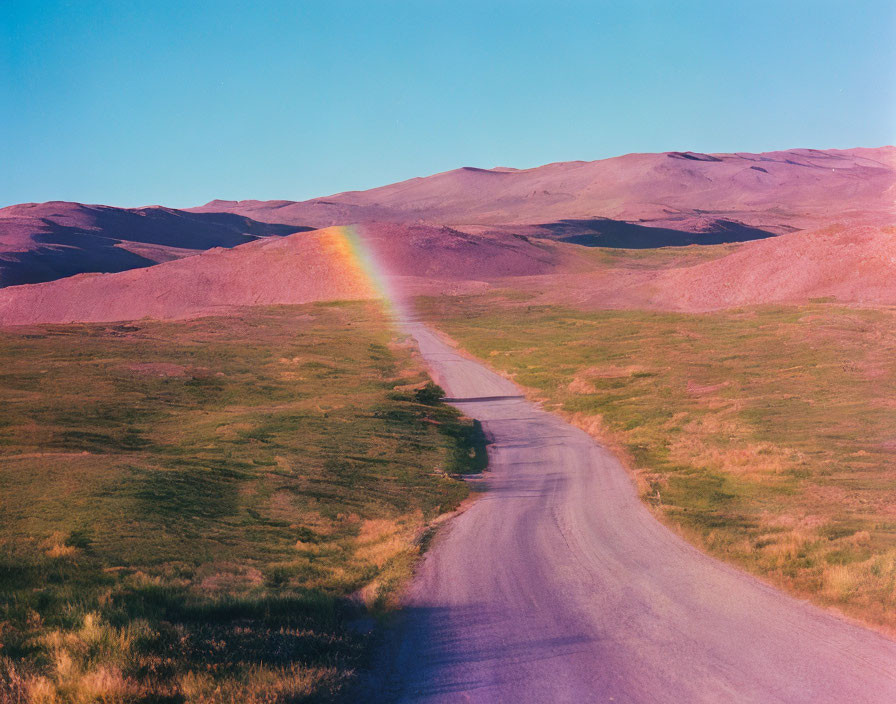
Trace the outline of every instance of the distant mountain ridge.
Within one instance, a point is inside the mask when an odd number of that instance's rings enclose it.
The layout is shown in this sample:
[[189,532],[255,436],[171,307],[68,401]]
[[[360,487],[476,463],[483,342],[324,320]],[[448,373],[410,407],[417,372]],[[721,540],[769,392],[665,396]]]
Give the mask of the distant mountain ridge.
[[[841,150],[797,149],[765,153],[703,154],[691,152],[633,154],[596,161],[559,162],[529,169],[483,169],[468,167],[367,190],[347,192],[301,202],[283,201],[213,201],[190,212],[235,212],[260,221],[297,224],[316,227],[374,220],[401,222],[423,221],[454,226],[528,226],[528,233],[554,237],[552,227],[565,222],[568,235],[599,235],[592,223],[599,220],[699,234],[720,234],[723,241],[738,241],[732,223],[754,229],[746,239],[773,235],[835,221],[890,224],[896,215],[896,146]],[[576,230],[578,220],[586,223]]]

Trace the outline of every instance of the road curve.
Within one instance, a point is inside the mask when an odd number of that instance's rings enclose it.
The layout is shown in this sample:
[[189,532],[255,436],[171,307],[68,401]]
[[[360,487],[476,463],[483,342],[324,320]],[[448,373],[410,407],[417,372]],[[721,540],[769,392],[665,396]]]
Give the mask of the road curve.
[[379,701],[426,702],[509,702],[735,703],[847,704],[896,702],[896,642],[791,597],[734,568],[705,555],[662,526],[639,501],[631,481],[617,459],[585,433],[522,398],[516,385],[457,353],[422,323],[408,325],[436,379],[465,414],[481,420],[493,440],[483,497],[447,525],[426,556],[408,592],[401,622],[384,659],[385,679],[373,698]]

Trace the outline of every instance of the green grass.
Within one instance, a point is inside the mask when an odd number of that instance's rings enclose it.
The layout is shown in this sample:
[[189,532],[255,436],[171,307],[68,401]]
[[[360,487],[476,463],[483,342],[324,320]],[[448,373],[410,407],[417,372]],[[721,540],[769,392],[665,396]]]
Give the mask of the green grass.
[[721,258],[739,249],[743,245],[737,244],[723,244],[721,245],[704,245],[674,246],[658,248],[636,249],[594,247],[580,248],[575,251],[577,255],[603,268],[638,269],[660,269],[686,267]]
[[428,520],[455,507],[468,494],[464,483],[451,475],[481,470],[485,455],[481,430],[446,405],[417,403],[414,390],[428,380],[406,341],[396,339],[377,306],[365,302],[253,309],[235,315],[176,322],[44,326],[0,332],[0,667],[0,701],[21,701],[266,702],[327,701],[336,698],[365,660],[369,638],[352,625],[362,614],[387,610],[394,590],[409,573]]
[[528,306],[503,291],[482,296],[424,301],[426,313],[467,350],[508,374],[556,409],[617,448],[635,471],[642,497],[663,518],[710,552],[739,564],[781,586],[891,631],[896,630],[896,525],[892,499],[896,485],[896,310],[852,309],[818,302],[799,307],[770,307],[696,315],[627,311],[586,312],[558,307]]

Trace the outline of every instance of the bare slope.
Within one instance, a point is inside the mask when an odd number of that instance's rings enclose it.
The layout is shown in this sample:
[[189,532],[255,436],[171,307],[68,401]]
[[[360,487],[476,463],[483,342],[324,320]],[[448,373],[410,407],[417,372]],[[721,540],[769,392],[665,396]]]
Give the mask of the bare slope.
[[[637,246],[639,230],[620,232],[621,224],[703,234],[695,242],[740,241],[839,221],[892,224],[896,211],[896,147],[873,149],[829,150],[799,149],[758,154],[699,154],[687,152],[630,155],[590,162],[561,162],[525,170],[464,168],[360,192],[348,192],[298,203],[289,201],[212,201],[193,212],[234,212],[267,222],[322,226],[373,219],[412,222],[420,220],[455,225],[539,225],[538,233],[561,237],[589,236],[608,239],[610,246]],[[648,232],[653,247],[665,244],[662,233]]]
[[867,226],[853,227],[836,226],[814,231],[796,232],[778,237],[744,244],[725,256],[693,265],[658,268],[598,268],[585,274],[571,274],[531,280],[527,284],[545,291],[544,299],[551,302],[575,304],[598,308],[649,308],[665,310],[704,311],[765,303],[796,302],[829,297],[846,303],[896,305],[896,229]]
[[[232,306],[301,303],[319,300],[374,298],[378,293],[337,229],[326,229],[241,245],[232,249],[218,249],[153,267],[110,274],[86,274],[48,283],[13,287],[0,291],[0,325],[53,322],[131,320],[145,317],[176,318],[218,312]],[[372,224],[363,227],[364,237],[382,267],[415,291],[443,291],[468,281],[505,276],[540,275],[554,270],[570,257],[551,243],[537,243],[515,236],[472,236],[443,227]]]
[[217,246],[230,247],[252,241],[262,236],[289,234],[307,228],[256,222],[244,216],[228,213],[192,213],[157,206],[131,209],[57,201],[56,202],[19,204],[0,209],[0,286],[42,282],[86,272],[114,272],[137,268],[190,255]]
[[[382,223],[363,226],[364,238],[384,272],[389,273],[400,295],[464,293],[496,286],[527,289],[538,293],[537,301],[578,305],[588,308],[635,308],[694,311],[777,302],[797,302],[826,297],[847,303],[896,305],[896,237],[892,228],[854,227],[795,233],[741,245],[707,261],[703,255],[715,249],[675,250],[676,256],[657,265],[624,254],[609,262],[585,258],[578,247],[504,234],[470,235],[445,227]],[[337,229],[329,228],[205,253],[149,268],[104,275],[87,274],[42,284],[11,287],[0,291],[0,324],[125,320],[145,317],[174,318],[217,312],[233,306],[369,298],[380,294],[349,255]]]

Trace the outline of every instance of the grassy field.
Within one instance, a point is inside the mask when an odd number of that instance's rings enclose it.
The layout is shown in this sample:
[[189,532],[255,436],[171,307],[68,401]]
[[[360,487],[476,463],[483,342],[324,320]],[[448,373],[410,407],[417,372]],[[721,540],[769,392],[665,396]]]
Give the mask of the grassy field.
[[597,247],[584,247],[576,250],[577,255],[597,265],[601,268],[642,269],[654,270],[692,266],[724,257],[738,250],[742,244],[724,244],[720,245],[692,245],[680,247],[671,247],[640,249],[632,249]]
[[476,297],[430,300],[423,304],[429,316],[468,351],[511,376],[537,396],[619,450],[635,472],[643,499],[665,520],[706,549],[792,591],[894,633],[896,629],[896,337],[896,310],[854,310],[821,301],[800,307],[770,307],[696,315],[625,311],[588,312],[527,304],[519,292],[500,292]]
[[468,494],[464,482],[449,475],[482,468],[485,449],[478,429],[445,405],[418,403],[413,389],[428,379],[406,344],[395,338],[375,304],[354,303],[256,309],[229,316],[177,322],[45,326],[0,333],[0,702],[267,702],[328,701],[338,696],[364,662],[372,614],[385,610],[397,584],[409,574],[427,521],[453,508]]

